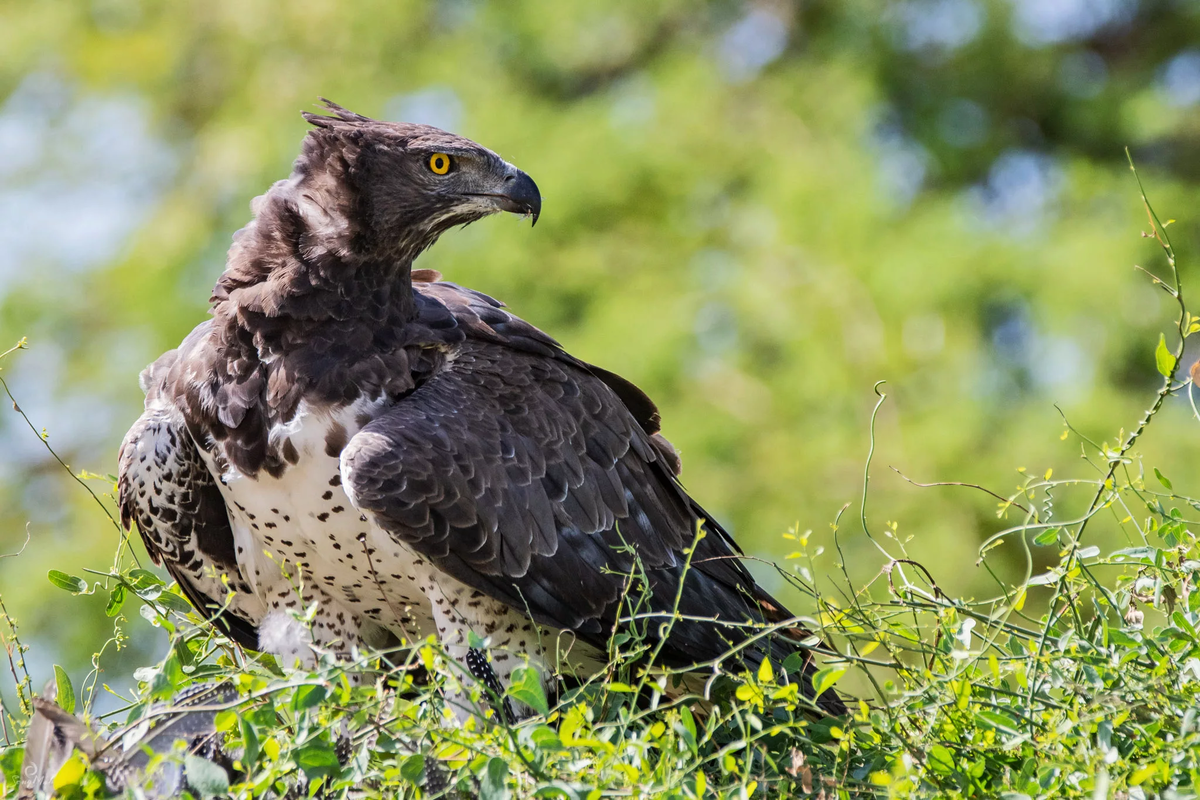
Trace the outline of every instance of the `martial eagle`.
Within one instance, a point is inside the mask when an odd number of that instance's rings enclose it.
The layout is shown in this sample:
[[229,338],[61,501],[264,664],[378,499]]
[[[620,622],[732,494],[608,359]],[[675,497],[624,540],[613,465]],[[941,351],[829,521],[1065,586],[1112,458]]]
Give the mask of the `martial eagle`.
[[[656,405],[628,380],[568,355],[550,336],[508,312],[500,302],[412,265],[444,232],[502,210],[538,218],[542,202],[535,181],[493,152],[466,139],[426,125],[379,122],[327,103],[332,116],[304,114],[312,125],[290,175],[253,202],[254,219],[236,235],[211,299],[211,316],[141,374],[146,410],[128,432],[120,453],[119,498],[124,525],[135,521],[151,556],[166,567],[199,612],[244,646],[312,661],[311,643],[336,652],[435,635],[483,681],[504,687],[514,667],[529,661],[548,683],[555,680],[554,642],[569,637],[571,667],[586,672],[603,664],[607,639],[627,623],[629,583],[644,580],[643,628],[652,641],[669,629],[656,663],[682,669],[728,657],[740,669],[802,653],[796,675],[811,699],[811,636],[747,572],[735,541],[682,489],[676,452],[661,435]],[[838,715],[846,708],[832,691],[815,700],[819,708]],[[317,607],[310,631],[299,625],[289,609]],[[486,657],[469,646],[487,641]]]

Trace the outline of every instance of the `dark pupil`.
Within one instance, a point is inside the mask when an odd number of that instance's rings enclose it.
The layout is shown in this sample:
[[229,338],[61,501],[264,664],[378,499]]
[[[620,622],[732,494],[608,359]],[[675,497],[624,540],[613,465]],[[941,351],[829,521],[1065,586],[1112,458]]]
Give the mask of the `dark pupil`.
[[434,161],[434,166],[436,170],[441,170],[445,168],[444,156],[435,156]]

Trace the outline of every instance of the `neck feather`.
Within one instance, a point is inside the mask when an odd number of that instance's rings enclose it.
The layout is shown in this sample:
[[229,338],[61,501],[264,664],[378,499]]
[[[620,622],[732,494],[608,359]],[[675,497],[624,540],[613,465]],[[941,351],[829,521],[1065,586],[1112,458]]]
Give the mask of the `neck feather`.
[[381,253],[367,246],[363,233],[353,224],[355,210],[345,198],[343,177],[324,170],[313,172],[300,161],[290,179],[278,183],[251,204],[256,218],[235,236],[225,271],[216,284],[211,300],[214,317],[251,332],[262,350],[287,349],[288,333],[297,325],[343,328],[349,324],[369,326],[400,325],[416,317],[411,278],[412,256],[405,252]]

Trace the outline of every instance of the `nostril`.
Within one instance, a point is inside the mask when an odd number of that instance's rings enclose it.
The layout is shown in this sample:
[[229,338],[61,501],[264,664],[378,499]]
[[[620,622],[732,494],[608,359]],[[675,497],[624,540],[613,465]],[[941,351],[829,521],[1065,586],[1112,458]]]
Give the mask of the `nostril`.
[[511,181],[515,180],[516,175],[509,175],[505,176],[505,183],[511,182]]

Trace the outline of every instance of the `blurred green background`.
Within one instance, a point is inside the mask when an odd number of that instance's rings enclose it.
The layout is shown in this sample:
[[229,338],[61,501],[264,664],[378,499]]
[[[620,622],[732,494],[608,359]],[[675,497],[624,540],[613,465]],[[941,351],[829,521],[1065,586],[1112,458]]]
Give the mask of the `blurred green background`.
[[[793,525],[831,547],[830,522],[860,494],[874,382],[887,379],[869,509],[876,528],[891,519],[948,592],[982,595],[991,585],[975,562],[979,542],[1000,528],[993,499],[961,489],[915,489],[888,466],[919,480],[975,481],[1007,494],[1022,479],[1016,468],[1093,478],[1054,404],[1087,436],[1112,442],[1135,422],[1159,383],[1152,352],[1173,308],[1133,264],[1164,272],[1122,150],[1129,145],[1182,254],[1184,282],[1195,277],[1200,167],[1200,5],[1182,0],[765,0],[761,2],[561,2],[258,0],[4,0],[0,12],[0,350],[28,335],[30,348],[5,360],[3,373],[25,412],[75,471],[114,472],[117,444],[142,407],[136,374],[201,320],[232,234],[249,219],[248,201],[287,174],[306,128],[299,114],[322,95],[369,116],[434,123],[482,142],[531,174],[543,189],[544,213],[535,231],[513,218],[495,218],[448,235],[418,263],[501,299],[579,356],[631,377],[661,405],[667,435],[683,452],[686,484],[753,554],[779,558],[795,547],[782,536]],[[0,552],[25,551],[0,562],[0,592],[33,650],[29,662],[38,686],[55,660],[78,672],[112,631],[100,598],[73,599],[47,582],[46,570],[107,569],[116,540],[112,527],[9,408],[0,409]],[[1186,493],[1200,454],[1200,431],[1184,399],[1172,399],[1141,451]],[[104,655],[102,680],[127,686],[130,667],[158,658],[164,642],[145,626],[131,626],[132,640]],[[843,524],[848,563],[855,578],[868,579],[881,564],[855,524]],[[996,558],[1014,574],[1023,566],[1016,549]],[[1119,534],[1095,524],[1096,542]]]

